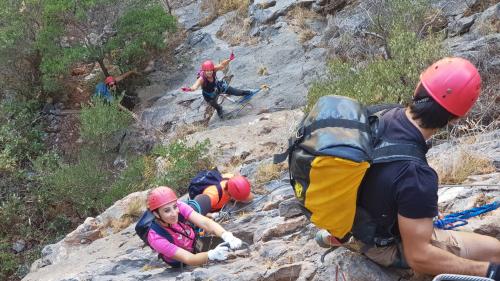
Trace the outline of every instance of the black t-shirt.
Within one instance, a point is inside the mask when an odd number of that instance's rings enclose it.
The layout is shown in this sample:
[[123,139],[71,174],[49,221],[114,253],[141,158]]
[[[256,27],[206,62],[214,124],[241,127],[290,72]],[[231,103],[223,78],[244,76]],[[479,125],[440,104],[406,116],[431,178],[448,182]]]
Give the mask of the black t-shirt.
[[[211,82],[205,77],[203,77],[202,90],[207,93],[212,93],[215,91],[216,83],[217,82],[215,73],[214,72],[212,79],[214,80]],[[203,72],[201,75],[205,75]]]
[[[403,160],[372,165],[367,172],[360,187],[358,205],[364,208],[370,214],[377,224],[376,235],[380,237],[386,237],[399,236],[399,231],[397,223],[397,213],[405,217],[414,219],[435,217],[438,213],[437,201],[438,177],[436,173],[430,166],[423,162],[408,160]],[[382,118],[386,124],[386,128],[384,132],[384,138],[395,140],[408,141],[416,143],[426,147],[424,138],[419,130],[409,121],[404,112],[405,108],[396,108],[384,114]]]

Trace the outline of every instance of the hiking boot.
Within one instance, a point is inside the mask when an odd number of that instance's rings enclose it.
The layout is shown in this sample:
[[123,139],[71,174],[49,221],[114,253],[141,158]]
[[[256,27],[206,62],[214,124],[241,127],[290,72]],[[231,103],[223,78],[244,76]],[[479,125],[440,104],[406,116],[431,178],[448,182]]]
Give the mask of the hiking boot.
[[326,230],[322,229],[323,230],[318,231],[315,236],[315,240],[320,247],[324,248],[328,248],[341,246],[341,243],[333,236]]

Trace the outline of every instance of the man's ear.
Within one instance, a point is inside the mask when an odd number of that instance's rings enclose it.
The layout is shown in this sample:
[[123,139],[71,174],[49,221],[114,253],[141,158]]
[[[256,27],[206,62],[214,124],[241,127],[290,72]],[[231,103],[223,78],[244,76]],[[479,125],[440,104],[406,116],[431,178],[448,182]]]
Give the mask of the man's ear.
[[457,122],[461,119],[459,117],[455,117],[451,119],[449,119],[451,120],[447,123],[453,125],[457,123],[459,123]]

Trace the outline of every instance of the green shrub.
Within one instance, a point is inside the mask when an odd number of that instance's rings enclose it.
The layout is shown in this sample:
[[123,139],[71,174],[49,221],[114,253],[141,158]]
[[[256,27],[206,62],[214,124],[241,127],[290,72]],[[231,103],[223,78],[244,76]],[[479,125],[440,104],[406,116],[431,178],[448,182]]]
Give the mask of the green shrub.
[[151,180],[144,176],[145,173],[147,157],[137,157],[139,158],[128,160],[128,167],[123,171],[119,175],[111,186],[106,192],[103,197],[102,200],[104,206],[110,206],[116,202],[117,200],[121,199],[129,194],[137,191],[141,191],[150,188],[152,183]]
[[148,58],[148,54],[155,50],[163,50],[166,46],[163,34],[165,32],[176,32],[176,19],[171,15],[166,13],[164,9],[160,6],[155,4],[150,6],[133,8],[129,10],[120,17],[116,23],[117,34],[108,42],[106,46],[109,52],[113,53],[115,61],[122,69],[128,69],[132,65],[137,65]]
[[0,280],[6,280],[15,273],[18,267],[19,261],[15,254],[11,252],[9,243],[0,242]]
[[0,172],[13,172],[20,168],[22,168],[28,163],[30,158],[35,158],[44,151],[42,139],[42,132],[39,125],[35,122],[37,117],[37,110],[38,104],[35,102],[0,102]]
[[179,140],[166,146],[158,146],[154,148],[152,153],[157,156],[162,156],[166,161],[166,168],[157,179],[156,183],[159,185],[166,185],[175,189],[181,194],[186,192],[190,181],[200,170],[213,167],[213,162],[211,158],[207,156],[210,143],[207,138],[204,142],[197,142],[194,146],[190,147],[184,141]]
[[80,132],[81,137],[87,142],[96,144],[96,146],[100,146],[104,150],[106,146],[105,144],[109,142],[109,138],[118,132],[128,127],[131,123],[133,119],[130,113],[122,110],[119,107],[120,99],[116,99],[111,103],[107,103],[101,98],[92,99],[93,105],[91,106],[84,106],[81,111],[80,116],[81,127]]
[[49,206],[57,207],[61,205],[72,207],[68,214],[73,217],[76,213],[78,217],[83,218],[97,214],[97,212],[103,209],[101,198],[105,192],[106,186],[110,184],[111,173],[104,168],[101,156],[98,151],[90,149],[86,149],[81,152],[80,157],[77,163],[71,165],[63,164],[56,170],[52,173],[42,178],[42,187],[40,195]]
[[[388,59],[380,58],[372,58],[365,66],[359,66],[352,62],[346,62],[340,59],[335,59],[330,62],[328,78],[314,84],[309,91],[306,111],[310,110],[320,97],[326,95],[341,95],[351,97],[365,104],[386,103],[403,103],[408,101],[411,97],[418,81],[419,73],[433,62],[445,55],[440,44],[442,40],[438,34],[430,34],[425,38],[420,38],[417,29],[422,26],[424,17],[429,8],[428,1],[417,1],[396,0],[392,1],[382,1],[385,6],[378,11],[388,13],[383,17],[374,14],[374,18],[382,18],[374,28],[378,33],[384,35],[387,50],[390,55]],[[412,8],[408,9],[409,4]]]

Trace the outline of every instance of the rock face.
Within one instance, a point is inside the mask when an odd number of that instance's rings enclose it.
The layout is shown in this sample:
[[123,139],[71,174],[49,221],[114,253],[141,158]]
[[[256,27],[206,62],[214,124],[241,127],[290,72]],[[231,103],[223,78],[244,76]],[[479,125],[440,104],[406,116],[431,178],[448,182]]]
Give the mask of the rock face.
[[[320,258],[326,249],[320,248],[313,239],[317,228],[292,208],[293,193],[285,174],[284,179],[272,181],[264,185],[265,195],[257,195],[253,204],[240,211],[241,205],[236,205],[232,210],[230,218],[223,222],[223,226],[250,245],[249,251],[243,250],[238,251],[228,260],[224,262],[211,263],[203,267],[187,267],[182,271],[169,268],[135,235],[133,223],[120,231],[112,231],[109,221],[121,219],[130,212],[130,205],[145,201],[145,192],[131,194],[111,207],[95,219],[91,218],[57,244],[46,246],[42,252],[42,258],[33,264],[31,272],[23,280],[280,280],[331,280],[332,276],[338,276],[339,280],[423,280],[406,272],[380,267],[359,254],[340,248],[327,255],[323,264]],[[489,202],[500,197],[500,187],[491,185],[500,182],[500,173],[491,174],[469,177],[467,185],[445,186],[439,190],[439,205],[443,214],[459,211]],[[458,229],[490,235],[500,239],[500,209],[471,219],[468,224]],[[498,140],[488,148],[484,144],[499,132],[494,132],[478,138],[486,141],[470,149],[489,149],[491,155],[496,158],[500,153]],[[433,148],[429,153],[430,157],[446,159],[448,153],[442,153],[443,149],[453,151],[459,144],[455,146],[447,144]],[[242,170],[252,171],[250,167],[244,166]]]
[[[173,73],[159,67],[147,76],[152,84],[137,91],[147,105],[141,114],[141,122],[138,126],[161,135],[163,141],[167,141],[185,124],[204,124],[207,130],[189,135],[187,139],[190,143],[208,138],[212,144],[212,153],[218,150],[222,151],[216,161],[219,167],[241,166],[241,172],[254,180],[258,165],[270,162],[272,154],[283,151],[291,134],[303,115],[299,108],[305,104],[308,86],[325,73],[325,56],[340,50],[342,33],[354,34],[367,26],[365,1],[289,0],[252,0],[247,14],[250,19],[249,35],[261,40],[253,45],[231,47],[215,35],[235,13],[224,14],[203,28],[201,23],[207,13],[200,10],[201,1],[186,0],[172,5],[180,23],[189,31],[185,42],[175,52],[181,62]],[[135,235],[133,220],[144,210],[146,192],[134,193],[119,201],[98,217],[90,218],[59,242],[44,248],[41,259],[37,260],[24,280],[208,280],[261,280],[270,281],[293,280],[422,280],[408,273],[380,267],[359,254],[340,248],[327,255],[322,263],[321,256],[326,250],[317,246],[313,238],[317,230],[294,206],[293,194],[287,175],[283,174],[281,178],[264,184],[252,204],[240,210],[241,205],[235,205],[229,218],[221,224],[249,245],[249,250],[236,251],[226,262],[213,262],[202,267],[188,267],[181,270],[169,268]],[[434,168],[445,170],[457,160],[458,151],[464,147],[491,160],[496,172],[468,177],[465,184],[440,188],[439,207],[444,214],[455,212],[492,201],[500,195],[499,186],[490,186],[500,181],[498,170],[500,159],[499,130],[462,143],[446,143],[431,149],[428,156]],[[435,7],[441,8],[448,19],[448,38],[445,43],[454,54],[474,58],[485,53],[494,53],[499,51],[498,24],[500,4],[496,4],[483,11],[464,15],[479,0],[435,0]],[[198,67],[203,60],[210,59],[217,61],[226,58],[232,50],[237,55],[230,68],[234,78],[231,85],[238,88],[254,89],[265,83],[271,90],[260,92],[236,119],[219,120],[207,106],[199,91],[192,93],[181,93],[178,89],[195,81]],[[326,19],[310,21],[317,35],[307,42],[300,43],[297,35],[285,18],[288,12],[298,6],[329,14]],[[472,219],[460,229],[489,235],[500,238],[500,210]],[[122,141],[122,149],[146,150],[153,144],[153,140],[134,132],[127,133]],[[500,69],[499,56],[492,56],[487,62],[494,73]],[[352,53],[362,52],[356,48],[357,42],[351,42]],[[16,251],[22,251],[22,239],[14,246]]]

